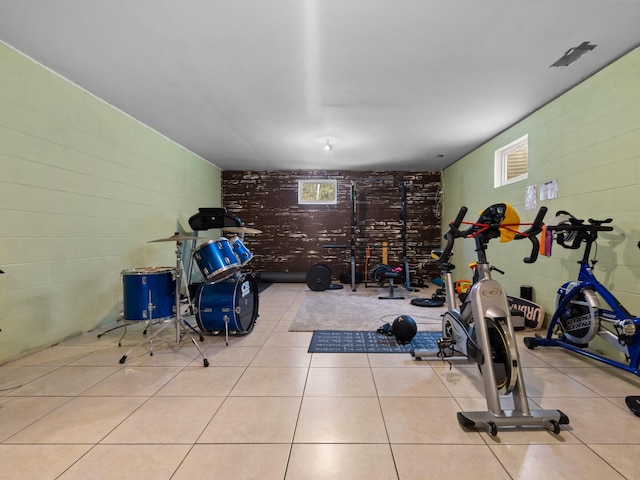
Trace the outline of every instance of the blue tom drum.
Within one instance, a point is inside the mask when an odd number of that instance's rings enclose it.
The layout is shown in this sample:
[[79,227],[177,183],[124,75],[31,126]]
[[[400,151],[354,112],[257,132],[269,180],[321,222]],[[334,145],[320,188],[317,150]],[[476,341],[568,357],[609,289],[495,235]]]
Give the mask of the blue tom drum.
[[236,257],[242,266],[246,265],[254,257],[250,250],[246,247],[241,239],[237,236],[236,236],[230,240],[230,244],[233,251]]
[[124,302],[123,319],[131,321],[142,321],[172,317],[174,313],[176,288],[175,269],[168,267],[149,267],[129,269],[121,271],[123,286],[123,298]]
[[228,241],[225,237],[220,239],[208,241],[199,247],[194,251],[194,258],[205,279],[208,283],[220,281],[232,275],[240,270],[241,266]]
[[251,331],[258,315],[259,298],[256,279],[250,274],[242,274],[214,284],[203,284],[199,287],[195,297],[196,315],[196,320],[200,329],[205,332],[219,334],[225,334],[225,316],[228,320],[229,335],[245,335]]

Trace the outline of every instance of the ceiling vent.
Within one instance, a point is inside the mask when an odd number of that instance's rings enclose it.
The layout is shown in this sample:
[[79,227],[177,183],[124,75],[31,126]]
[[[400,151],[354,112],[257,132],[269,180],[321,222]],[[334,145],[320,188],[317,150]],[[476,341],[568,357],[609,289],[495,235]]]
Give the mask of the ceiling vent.
[[576,47],[570,48],[563,56],[549,67],[566,67],[573,63],[577,60],[583,55],[589,51],[594,49],[598,45],[592,45],[588,42],[584,42]]

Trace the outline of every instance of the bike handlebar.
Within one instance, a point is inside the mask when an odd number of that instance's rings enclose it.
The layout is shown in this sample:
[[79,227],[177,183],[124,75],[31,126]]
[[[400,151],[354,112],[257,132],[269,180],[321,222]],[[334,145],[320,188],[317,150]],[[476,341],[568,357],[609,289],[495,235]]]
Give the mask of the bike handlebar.
[[612,218],[608,218],[604,220],[595,220],[590,218],[589,221],[590,223],[595,224],[611,223],[613,221]]
[[523,232],[515,234],[514,240],[519,240],[527,237],[532,243],[532,248],[531,255],[522,259],[526,263],[534,263],[537,259],[540,247],[537,235],[542,231],[543,221],[545,215],[548,210],[546,206],[542,206],[539,210],[534,220],[529,228]]
[[585,224],[583,220],[578,219],[568,212],[563,210],[556,212],[556,216],[563,215],[567,215],[569,223],[567,224],[551,225],[547,226],[547,230],[552,231],[566,231],[587,232],[608,231],[612,231],[615,229],[610,226],[603,226],[603,224],[607,224],[613,222],[612,218],[608,218],[603,220],[597,220],[590,218],[588,220],[589,224]]
[[[437,261],[441,265],[449,261],[456,238],[467,237],[474,229],[473,225],[467,230],[461,232],[459,228],[468,210],[466,206],[462,206],[453,222],[449,223],[449,230],[443,235],[447,242]],[[532,249],[531,254],[523,259],[525,263],[534,263],[537,259],[539,251],[539,241],[537,236],[542,230],[544,216],[546,215],[547,207],[542,206],[538,212],[534,220],[528,229],[523,232],[518,232],[514,238],[517,240],[527,238],[532,242]]]
[[459,211],[454,221],[449,224],[449,230],[444,234],[444,238],[448,241],[443,251],[438,260],[439,265],[448,261],[450,256],[454,245],[455,239],[459,237],[463,236],[460,231],[459,228],[468,210],[466,206],[462,206]]

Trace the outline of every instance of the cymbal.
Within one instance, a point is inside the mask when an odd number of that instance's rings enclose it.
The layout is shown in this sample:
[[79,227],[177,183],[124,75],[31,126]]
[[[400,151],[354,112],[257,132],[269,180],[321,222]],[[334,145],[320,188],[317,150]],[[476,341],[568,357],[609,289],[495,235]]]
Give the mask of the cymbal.
[[263,233],[262,231],[257,229],[246,227],[224,227],[223,230],[226,231],[234,233],[256,234],[260,234]]
[[193,240],[199,238],[195,236],[191,236],[176,234],[172,236],[167,238],[158,239],[147,242],[147,243],[164,242],[175,242],[185,240]]

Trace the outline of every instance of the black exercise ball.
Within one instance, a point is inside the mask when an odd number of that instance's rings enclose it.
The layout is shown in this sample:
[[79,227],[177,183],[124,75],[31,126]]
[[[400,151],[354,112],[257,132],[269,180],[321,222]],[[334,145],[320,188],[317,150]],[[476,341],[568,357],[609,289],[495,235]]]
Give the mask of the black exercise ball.
[[396,318],[393,322],[392,327],[392,332],[396,339],[399,343],[404,344],[410,343],[415,336],[417,332],[417,327],[416,323],[412,317],[405,315],[401,315]]

